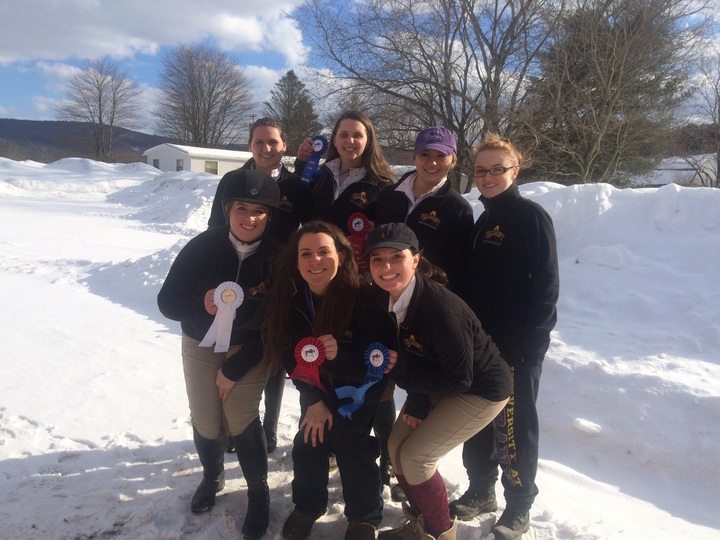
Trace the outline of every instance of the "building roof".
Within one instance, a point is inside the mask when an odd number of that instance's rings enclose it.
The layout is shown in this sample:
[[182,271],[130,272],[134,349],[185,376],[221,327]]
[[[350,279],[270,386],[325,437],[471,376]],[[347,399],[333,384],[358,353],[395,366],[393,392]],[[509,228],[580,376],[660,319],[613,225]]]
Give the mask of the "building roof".
[[176,144],[168,143],[163,144],[153,147],[145,151],[142,155],[146,156],[153,151],[165,146],[170,147],[186,154],[191,158],[204,159],[214,159],[226,161],[248,161],[252,156],[252,152],[219,149],[203,148]]

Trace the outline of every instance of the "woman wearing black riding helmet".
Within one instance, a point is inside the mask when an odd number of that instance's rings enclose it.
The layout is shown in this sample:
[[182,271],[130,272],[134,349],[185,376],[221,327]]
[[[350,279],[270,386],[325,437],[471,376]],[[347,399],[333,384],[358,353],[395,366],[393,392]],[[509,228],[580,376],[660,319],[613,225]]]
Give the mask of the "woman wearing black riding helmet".
[[[248,509],[242,528],[243,538],[250,540],[262,538],[267,528],[269,519],[269,492],[267,482],[267,453],[265,437],[259,417],[259,403],[267,377],[260,363],[262,355],[258,329],[252,322],[269,283],[271,265],[281,246],[265,232],[273,212],[279,206],[280,192],[277,184],[269,175],[254,170],[237,170],[228,176],[222,199],[227,226],[210,228],[189,241],[178,254],[158,295],[158,304],[161,312],[170,319],[180,321],[182,329],[182,357],[195,444],[203,470],[203,478],[192,499],[191,510],[195,513],[206,512],[214,506],[216,493],[224,488],[224,453],[228,437],[233,441],[248,488]],[[222,334],[223,324],[218,321],[225,316],[229,335]]]

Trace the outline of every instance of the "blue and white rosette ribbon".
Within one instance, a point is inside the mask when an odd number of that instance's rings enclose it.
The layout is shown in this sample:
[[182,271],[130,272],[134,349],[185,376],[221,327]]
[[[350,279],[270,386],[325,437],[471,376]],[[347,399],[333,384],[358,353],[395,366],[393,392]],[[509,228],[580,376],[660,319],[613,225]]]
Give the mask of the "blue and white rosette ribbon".
[[233,322],[236,316],[236,310],[242,303],[244,299],[244,294],[242,289],[237,283],[230,281],[222,282],[215,290],[214,295],[214,302],[218,309],[213,322],[199,346],[204,347],[209,347],[215,344],[214,352],[227,352],[229,348]]
[[385,371],[389,364],[389,351],[384,345],[378,342],[373,342],[367,347],[364,357],[364,361],[367,367],[367,371],[364,383],[359,387],[349,386],[345,386],[335,389],[336,394],[339,399],[352,398],[352,403],[340,407],[338,411],[344,418],[351,418],[352,414],[364,404],[365,394],[370,387],[382,380]]
[[323,135],[316,135],[312,140],[313,151],[307,161],[302,174],[301,180],[304,184],[309,185],[313,182],[318,175],[318,171],[320,166],[320,158],[324,155],[328,148],[328,141]]

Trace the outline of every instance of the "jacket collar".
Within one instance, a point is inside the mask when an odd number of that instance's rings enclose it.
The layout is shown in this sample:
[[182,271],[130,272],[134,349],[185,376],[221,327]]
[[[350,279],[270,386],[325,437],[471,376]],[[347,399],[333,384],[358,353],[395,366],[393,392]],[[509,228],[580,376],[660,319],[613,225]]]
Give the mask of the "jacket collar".
[[492,198],[487,198],[481,195],[479,199],[486,209],[498,208],[509,204],[522,197],[519,190],[519,187],[515,181],[505,191]]

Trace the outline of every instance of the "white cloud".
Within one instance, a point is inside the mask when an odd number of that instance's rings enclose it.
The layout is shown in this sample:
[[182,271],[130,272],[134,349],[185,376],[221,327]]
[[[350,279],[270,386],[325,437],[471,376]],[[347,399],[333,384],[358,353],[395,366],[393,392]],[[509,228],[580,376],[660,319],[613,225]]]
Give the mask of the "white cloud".
[[84,0],[49,2],[42,0],[24,0],[20,2],[3,2],[0,6],[0,20],[4,21],[0,36],[0,64],[38,59],[53,61],[74,58],[93,58],[108,55],[118,58],[142,54],[153,55],[163,46],[174,46],[178,43],[191,43],[210,38],[235,52],[268,50],[286,55],[290,65],[302,57],[302,48],[295,45],[300,34],[293,22],[286,16],[300,1],[276,0],[254,1],[220,0],[194,1],[156,0],[150,2],[135,0],[112,3]]
[[57,120],[57,114],[56,110],[58,105],[62,100],[44,96],[33,96],[32,100],[32,107],[36,114],[35,120]]

